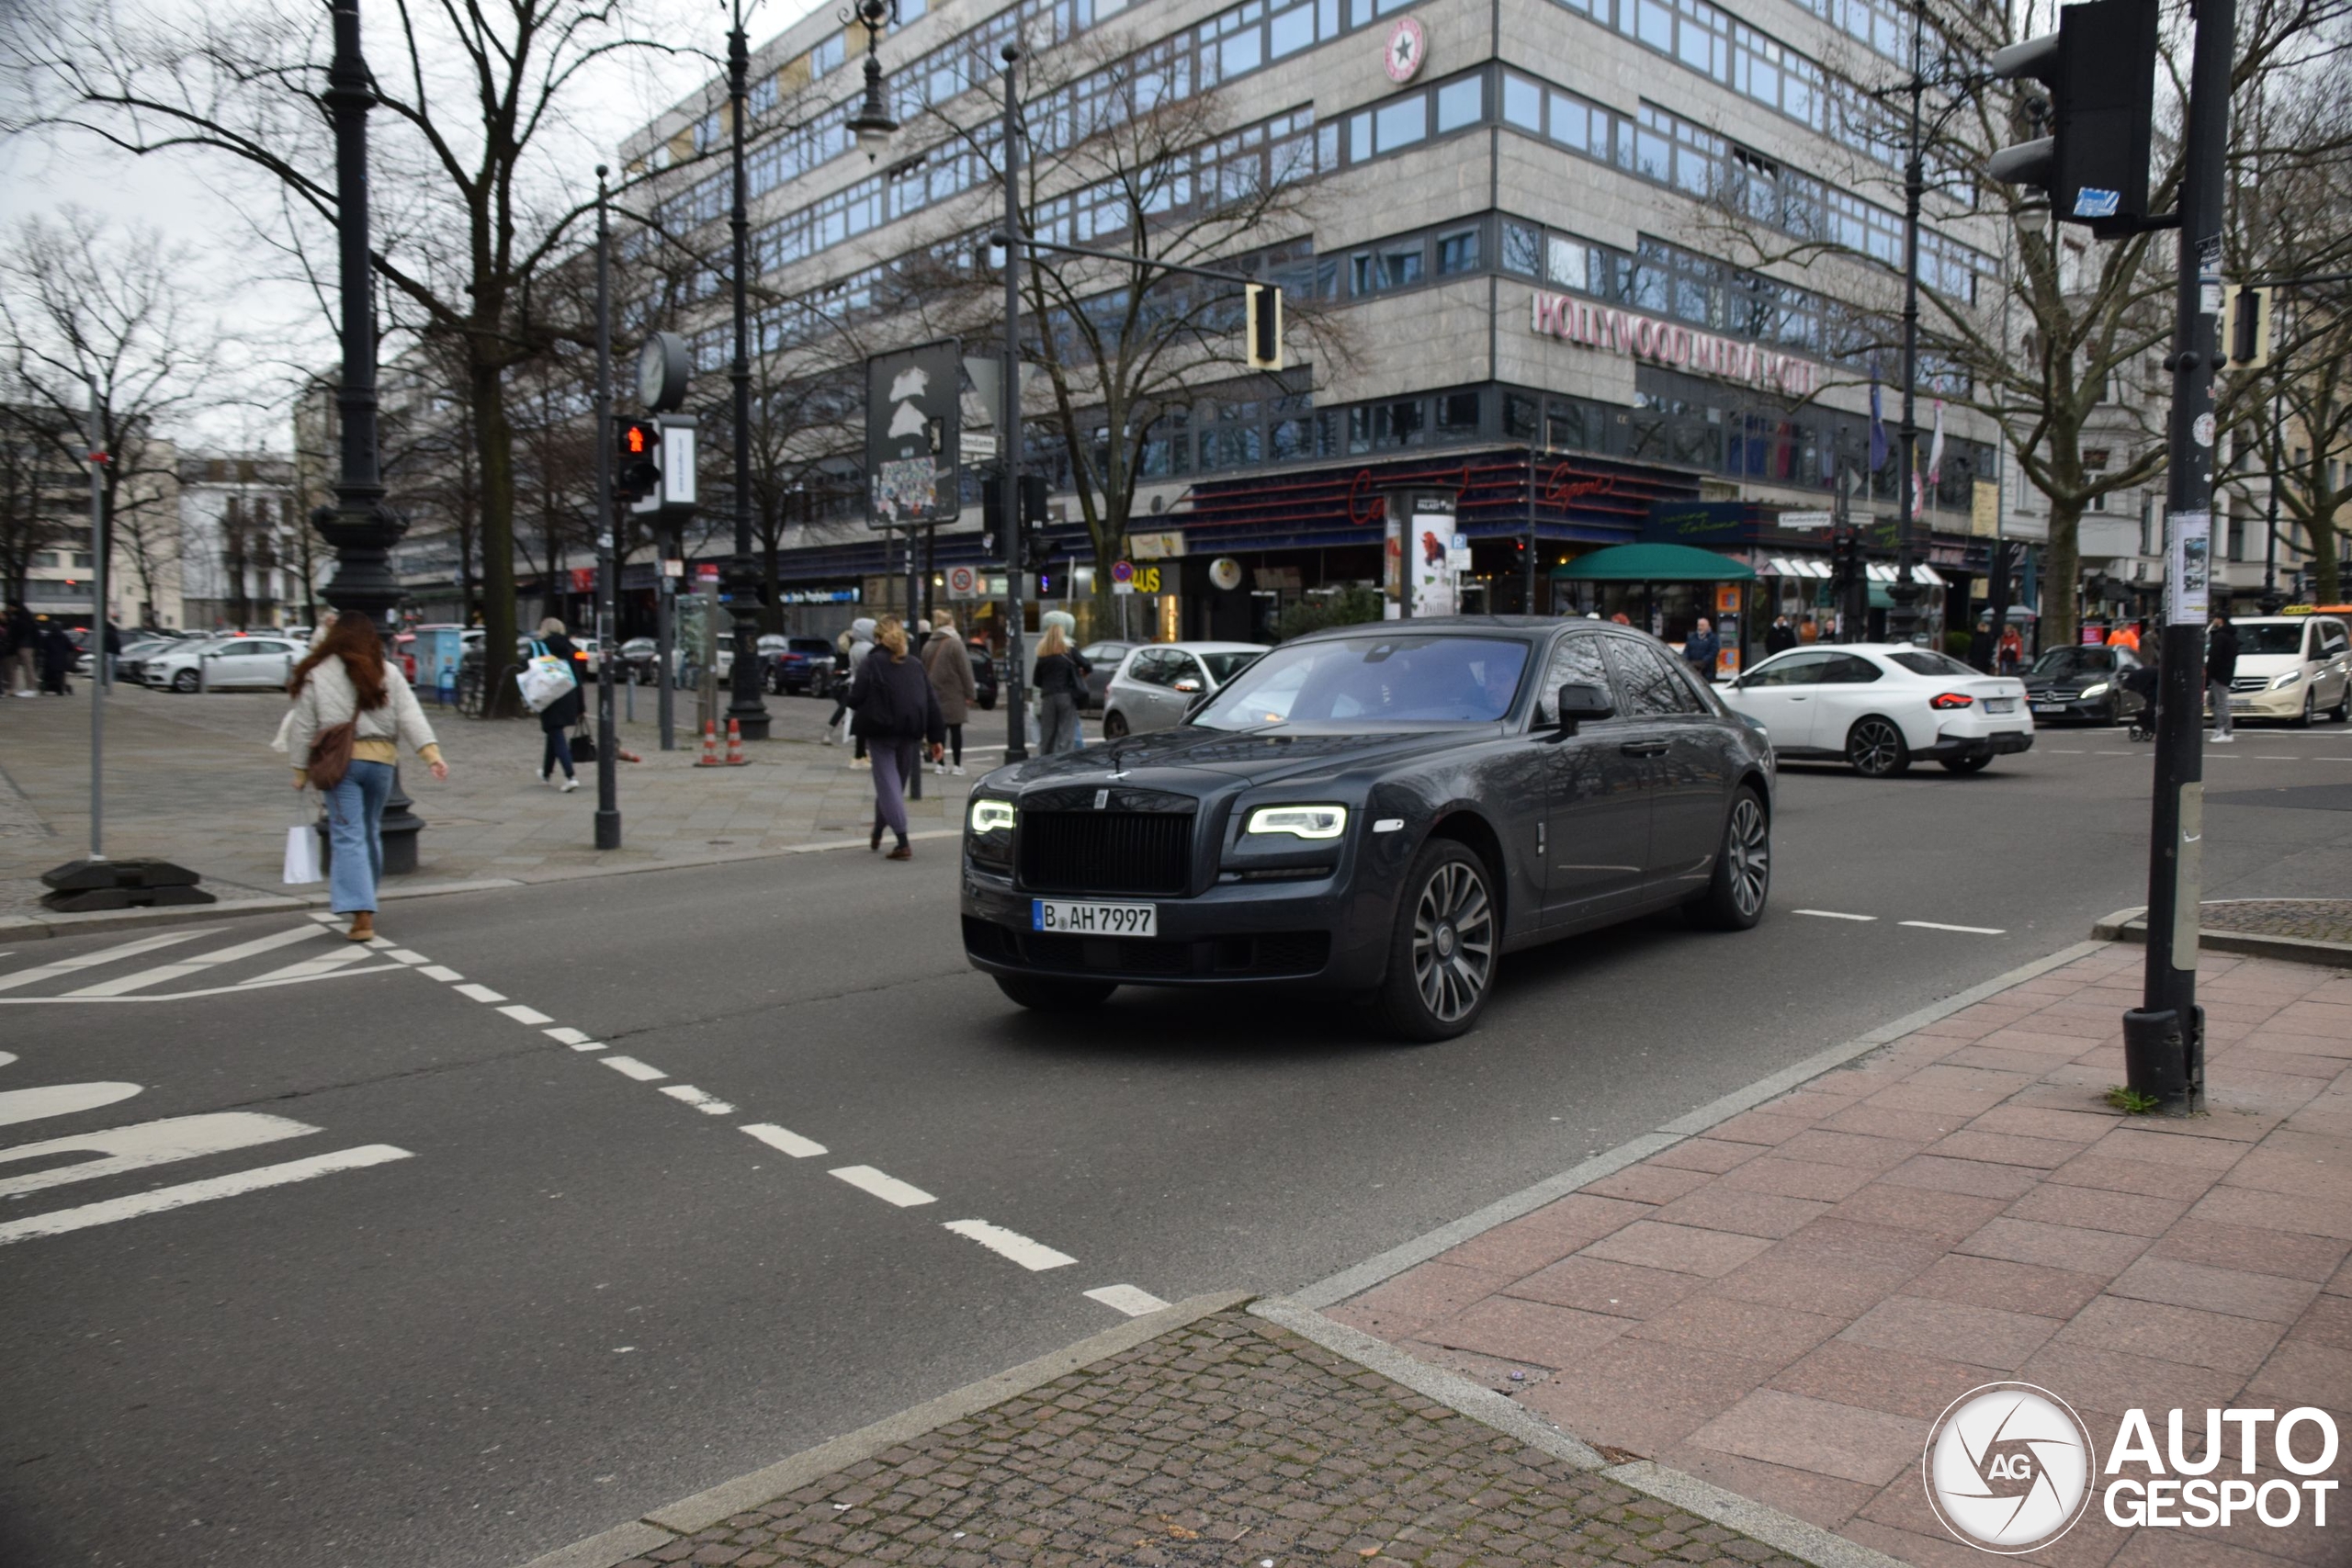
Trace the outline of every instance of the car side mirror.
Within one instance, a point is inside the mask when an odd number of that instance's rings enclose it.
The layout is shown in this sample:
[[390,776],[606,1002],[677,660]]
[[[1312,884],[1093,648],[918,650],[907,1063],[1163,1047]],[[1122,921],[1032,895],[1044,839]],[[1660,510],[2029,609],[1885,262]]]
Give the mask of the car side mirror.
[[1556,708],[1560,735],[1563,739],[1575,734],[1582,721],[1605,719],[1614,715],[1613,702],[1604,687],[1588,682],[1567,682],[1559,687]]
[[1200,682],[1190,677],[1177,680],[1173,684],[1173,690],[1181,694],[1198,694],[1203,689]]

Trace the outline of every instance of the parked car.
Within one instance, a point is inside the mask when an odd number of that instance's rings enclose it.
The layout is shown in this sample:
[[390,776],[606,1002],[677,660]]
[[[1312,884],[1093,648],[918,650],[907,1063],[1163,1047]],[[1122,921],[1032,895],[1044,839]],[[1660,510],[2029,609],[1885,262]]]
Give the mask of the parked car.
[[1183,642],[1139,646],[1129,652],[1106,683],[1102,727],[1104,739],[1166,728],[1178,725],[1193,705],[1223,689],[1232,679],[1267,651],[1264,645],[1219,642]]
[[1138,645],[1129,640],[1112,639],[1096,642],[1078,650],[1078,657],[1090,667],[1082,706],[1089,711],[1100,711],[1104,708],[1109,682],[1131,651]]
[[1463,616],[1332,627],[1292,639],[1254,660],[1180,726],[1119,745],[1112,773],[1098,749],[1000,767],[977,783],[967,807],[960,913],[967,959],[1020,1006],[1064,1011],[1098,1004],[1123,983],[1226,989],[1246,981],[1321,989],[1366,998],[1396,1034],[1432,1041],[1468,1031],[1488,1001],[1502,954],[1671,907],[1728,930],[1755,926],[1769,895],[1774,776],[1770,747],[1652,637],[1602,622]]
[[2233,718],[2282,720],[2307,728],[2320,712],[2339,724],[2352,716],[2352,641],[2347,640],[2346,623],[2335,617],[2313,615],[2233,618],[2239,649],[2230,703]]
[[1790,649],[1764,660],[1719,691],[1730,708],[1755,717],[1767,728],[1774,751],[1782,759],[1841,759],[1868,777],[1899,775],[1917,760],[1935,760],[1953,773],[1981,772],[1996,756],[2030,750],[2035,735],[2022,681],[2014,677],[1986,676],[1946,655],[1906,644],[1851,644]]
[[2047,649],[2021,676],[2036,723],[2068,720],[2110,725],[2120,723],[2147,707],[2143,699],[2126,686],[2125,678],[2143,662],[2130,649],[2119,647],[2079,645]]
[[829,639],[820,637],[772,636],[761,638],[767,688],[779,694],[824,695],[829,685],[833,669],[834,647]]
[[308,651],[306,646],[276,635],[252,636],[238,634],[201,643],[183,645],[144,662],[141,675],[145,684],[190,694],[201,689],[282,689],[290,678],[293,665]]

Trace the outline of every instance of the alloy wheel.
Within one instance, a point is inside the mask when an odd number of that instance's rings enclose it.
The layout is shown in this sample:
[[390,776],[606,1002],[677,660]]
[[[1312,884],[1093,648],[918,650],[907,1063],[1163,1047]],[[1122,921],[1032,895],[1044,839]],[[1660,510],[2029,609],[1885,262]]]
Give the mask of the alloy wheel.
[[1872,778],[1893,772],[1902,753],[1904,742],[1901,735],[1893,723],[1883,718],[1873,717],[1865,719],[1856,726],[1849,738],[1849,760],[1858,772]]
[[1493,908],[1482,877],[1472,865],[1456,861],[1439,865],[1421,891],[1415,909],[1412,952],[1413,973],[1422,1001],[1432,1017],[1444,1023],[1457,1022],[1476,1008],[1492,976],[1495,959]]
[[1770,850],[1768,826],[1761,805],[1751,795],[1742,793],[1735,803],[1729,821],[1726,839],[1730,895],[1742,918],[1752,919],[1761,908],[1769,886]]

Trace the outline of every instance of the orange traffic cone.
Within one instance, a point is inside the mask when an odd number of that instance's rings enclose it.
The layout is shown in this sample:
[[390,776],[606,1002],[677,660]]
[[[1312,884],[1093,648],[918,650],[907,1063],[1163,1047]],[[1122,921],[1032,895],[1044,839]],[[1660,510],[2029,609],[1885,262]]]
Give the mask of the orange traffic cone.
[[624,749],[616,748],[616,756],[620,761],[634,763],[642,763],[642,757],[638,754]]
[[748,765],[748,759],[743,753],[740,720],[730,716],[729,723],[729,735],[728,749],[724,762],[728,766]]
[[702,753],[695,765],[699,767],[715,767],[723,765],[717,752],[716,724],[711,720],[707,719]]

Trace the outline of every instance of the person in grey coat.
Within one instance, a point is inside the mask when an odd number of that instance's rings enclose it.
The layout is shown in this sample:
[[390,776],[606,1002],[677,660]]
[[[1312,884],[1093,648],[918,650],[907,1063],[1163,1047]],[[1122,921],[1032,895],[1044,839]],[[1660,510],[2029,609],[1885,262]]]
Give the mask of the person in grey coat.
[[[977,699],[977,687],[970,659],[951,615],[941,613],[934,617],[932,633],[922,649],[922,660],[937,698],[948,739],[954,773],[961,777],[966,772],[962,760],[964,731],[971,703]],[[946,773],[950,764],[944,761],[933,762],[934,773]]]

